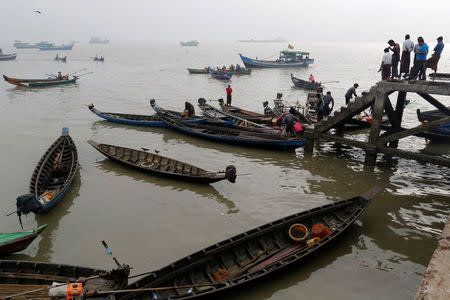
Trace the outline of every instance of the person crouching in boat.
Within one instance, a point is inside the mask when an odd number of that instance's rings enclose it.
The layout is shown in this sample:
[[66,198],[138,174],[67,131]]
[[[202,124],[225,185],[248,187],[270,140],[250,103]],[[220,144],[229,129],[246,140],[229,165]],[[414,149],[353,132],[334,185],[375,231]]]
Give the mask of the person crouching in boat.
[[281,124],[282,128],[282,132],[284,131],[286,132],[286,136],[295,136],[295,131],[294,126],[298,121],[297,117],[295,115],[295,110],[292,106],[289,111],[283,118]]
[[194,117],[195,115],[195,110],[194,106],[190,103],[189,102],[185,102],[185,110],[183,111],[183,115],[185,118],[190,117]]
[[63,78],[63,76],[61,72],[59,70],[57,77],[58,80],[62,80]]
[[309,80],[311,83],[315,83],[315,76],[314,78],[313,74],[310,74]]

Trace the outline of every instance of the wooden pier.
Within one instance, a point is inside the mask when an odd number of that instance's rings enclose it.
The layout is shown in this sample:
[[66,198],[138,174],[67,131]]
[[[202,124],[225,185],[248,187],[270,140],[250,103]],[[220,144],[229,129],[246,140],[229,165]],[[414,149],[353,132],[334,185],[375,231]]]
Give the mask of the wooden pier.
[[[420,81],[383,81],[379,82],[347,105],[336,111],[325,119],[311,127],[306,128],[305,133],[306,140],[305,152],[313,152],[314,144],[323,141],[331,141],[361,148],[365,150],[366,155],[365,160],[366,164],[375,165],[378,153],[412,159],[450,167],[450,158],[397,149],[399,139],[414,135],[421,136],[435,128],[450,122],[450,110],[432,95],[450,96],[450,82]],[[448,116],[441,119],[422,124],[414,128],[406,129],[401,126],[407,93],[416,93],[425,101],[431,104]],[[369,107],[372,107],[372,120],[366,141],[362,141],[349,137],[345,137],[344,124]],[[387,115],[391,125],[387,128],[382,125],[383,110]],[[396,104],[394,109],[389,96],[398,91]],[[333,128],[337,130],[334,135],[328,131]],[[381,129],[386,129],[384,133],[380,135]]]

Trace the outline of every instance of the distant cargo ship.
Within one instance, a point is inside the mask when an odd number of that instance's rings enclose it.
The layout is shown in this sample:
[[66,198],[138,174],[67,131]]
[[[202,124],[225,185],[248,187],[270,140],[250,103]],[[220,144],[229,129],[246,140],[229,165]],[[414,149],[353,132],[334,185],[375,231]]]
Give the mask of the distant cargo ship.
[[191,40],[191,41],[184,42],[180,42],[180,45],[183,46],[198,46],[199,44],[199,42],[195,40]]
[[90,44],[109,44],[109,39],[103,38],[105,39],[103,39],[99,37],[91,37],[91,39],[89,41]]
[[14,44],[13,44],[16,49],[28,49],[44,47],[49,47],[53,46],[53,43],[51,43],[44,41],[38,43],[32,44],[18,40],[15,40]]
[[48,47],[40,47],[38,48],[42,51],[57,50],[72,50],[73,47],[75,43],[73,41],[71,44],[55,45]]
[[267,40],[257,40],[253,39],[247,40],[239,40],[239,42],[252,43],[280,43],[287,42],[286,40],[279,38],[275,39]]

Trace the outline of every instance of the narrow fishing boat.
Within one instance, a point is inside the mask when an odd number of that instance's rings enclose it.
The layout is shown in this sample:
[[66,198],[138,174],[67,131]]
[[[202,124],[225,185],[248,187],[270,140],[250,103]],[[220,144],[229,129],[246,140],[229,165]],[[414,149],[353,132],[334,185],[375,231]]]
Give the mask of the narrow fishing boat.
[[[233,74],[234,75],[247,75],[251,74],[251,69],[245,68],[241,68],[239,69],[228,69],[228,72]],[[188,68],[187,69],[190,74],[209,74],[209,72],[208,67],[206,67],[202,69]]]
[[305,144],[305,140],[301,138],[295,138],[282,136],[279,134],[274,134],[262,132],[252,132],[245,130],[234,129],[222,126],[206,125],[200,124],[196,125],[192,124],[183,124],[175,120],[165,116],[163,116],[164,121],[169,127],[186,134],[225,143],[236,144],[259,147],[283,149],[291,149],[300,147]]
[[233,74],[230,72],[219,72],[213,71],[209,68],[208,70],[211,77],[216,79],[223,80],[230,80]]
[[102,62],[104,62],[104,57],[96,57],[98,56],[91,58],[95,61]]
[[237,117],[241,118],[257,123],[271,123],[273,118],[274,118],[274,115],[267,115],[254,112],[242,109],[234,106],[228,105],[225,104],[223,99],[218,99],[221,109],[225,112]]
[[0,61],[15,60],[17,56],[17,54],[16,53],[10,54],[4,54],[0,53]]
[[45,224],[32,231],[25,231],[9,233],[0,233],[0,257],[4,256],[21,251],[28,247],[40,234],[44,231],[47,225]]
[[26,79],[14,78],[3,75],[4,80],[11,84],[16,85],[21,85],[21,83],[37,82],[50,81],[54,81],[63,80],[61,79],[54,78],[40,79]]
[[65,79],[53,81],[43,81],[29,82],[27,83],[23,82],[22,81],[20,85],[24,86],[33,87],[45,87],[70,84],[76,83],[76,80],[79,78],[75,76],[74,75],[72,79]]
[[[367,208],[371,200],[382,189],[375,187],[365,193],[349,199],[336,202],[293,214],[247,231],[217,243],[191,254],[156,271],[129,285],[124,291],[109,292],[120,300],[135,299],[191,299],[203,297],[214,299],[221,293],[263,278],[297,263],[302,259],[304,264],[309,264],[303,259],[325,247],[338,242],[340,237],[345,231],[350,230],[352,225]],[[108,295],[108,290],[97,295]]]
[[67,56],[61,57],[58,56],[58,53],[55,58],[55,61],[67,62]]
[[[28,298],[51,299],[75,299],[74,295],[78,295],[74,285],[80,283],[83,293],[92,293],[99,290],[113,290],[127,287],[130,268],[126,265],[122,265],[118,268],[110,271],[94,268],[62,264],[39,262],[8,260],[0,260],[0,299],[24,299]],[[69,295],[68,291],[74,293]]]
[[[435,128],[427,132],[423,132],[416,135],[424,137],[432,141],[439,142],[450,142],[450,122],[441,126]],[[423,123],[437,120],[450,116],[445,111],[437,110],[433,110],[421,112],[418,108],[416,112],[419,121]],[[450,107],[447,108],[450,109]]]
[[63,128],[62,134],[48,149],[44,154],[37,165],[32,175],[29,193],[18,197],[16,202],[17,208],[17,212],[20,221],[21,214],[27,214],[31,212],[38,214],[47,212],[59,202],[70,187],[73,180],[78,169],[78,156],[77,149],[71,137],[70,137],[68,128]]
[[[103,112],[99,111],[95,108],[93,104],[88,105],[89,110],[99,117],[111,122],[124,124],[137,126],[156,127],[166,127],[160,115],[145,115],[127,114],[121,113]],[[206,118],[197,116],[190,118],[183,118],[178,112],[173,112],[173,114],[179,117],[183,122],[190,123],[201,123],[206,121]]]
[[319,82],[312,82],[304,80],[301,79],[296,77],[291,74],[291,79],[295,86],[304,89],[311,90],[315,90],[318,88],[322,87],[321,83]]
[[273,68],[296,67],[307,67],[311,64],[314,63],[314,59],[309,59],[309,52],[298,51],[284,50],[281,51],[278,59],[274,61],[268,60],[264,60],[252,59],[241,54],[239,55],[244,64],[248,68]]
[[[183,112],[179,112],[171,110],[167,110],[163,108],[156,104],[156,100],[152,98],[151,100],[150,98],[150,104],[151,106],[158,115],[163,115],[167,116],[172,119],[179,120],[179,121],[184,123],[183,119],[187,119]],[[207,118],[194,116],[190,118],[203,118],[201,122],[187,122],[190,124],[204,124],[202,123],[213,125],[219,125],[226,126],[230,125],[234,123],[234,120],[225,119],[212,117]],[[162,127],[166,127],[168,126],[164,126]]]
[[199,183],[212,183],[226,179],[229,181],[234,183],[236,178],[236,168],[231,165],[227,166],[225,171],[217,172],[211,172],[183,162],[160,155],[151,153],[144,151],[129,148],[106,144],[100,144],[90,139],[88,143],[101,153],[114,161],[126,166],[132,167],[145,172],[152,174],[171,178]]

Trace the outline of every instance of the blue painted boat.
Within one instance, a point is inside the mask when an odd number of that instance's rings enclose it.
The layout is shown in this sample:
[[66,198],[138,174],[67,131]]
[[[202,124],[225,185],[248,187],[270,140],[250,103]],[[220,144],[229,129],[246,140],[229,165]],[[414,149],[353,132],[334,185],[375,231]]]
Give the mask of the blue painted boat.
[[280,52],[279,59],[275,60],[264,60],[252,59],[241,54],[239,54],[242,61],[247,68],[274,68],[297,67],[308,67],[309,65],[314,63],[314,59],[309,59],[309,52],[284,50]]
[[57,50],[72,50],[74,43],[65,45],[57,46],[50,46],[40,47],[38,48],[42,51]]
[[267,148],[288,149],[298,148],[305,144],[305,140],[285,137],[278,134],[260,133],[228,128],[223,126],[205,125],[201,124],[197,125],[187,124],[183,124],[173,119],[164,116],[163,119],[166,125],[182,133],[199,137],[225,143]]
[[[427,138],[432,141],[441,142],[450,142],[450,122],[441,126],[437,127],[432,130],[428,132],[423,132],[417,135]],[[439,110],[433,110],[422,112],[418,108],[416,112],[419,122],[429,122],[441,119],[448,116],[446,112]]]
[[71,185],[78,169],[78,153],[75,144],[69,134],[69,128],[63,128],[62,134],[47,150],[40,160],[33,173],[30,184],[29,194],[22,195],[17,198],[17,211],[18,215],[25,214],[32,212],[36,214],[45,213],[55,206],[63,197]]
[[13,60],[15,60],[17,55],[16,53],[10,54],[2,54],[0,51],[0,61]]
[[224,73],[220,73],[212,71],[209,67],[208,69],[209,73],[213,78],[223,80],[230,80],[233,74],[230,72]]
[[[128,114],[118,113],[104,112],[98,111],[92,103],[88,106],[89,110],[101,118],[111,122],[124,124],[137,126],[156,127],[167,127],[163,121],[160,115],[144,115]],[[192,118],[183,120],[183,122],[191,123],[195,124],[205,122],[207,118],[201,117],[196,117]]]

